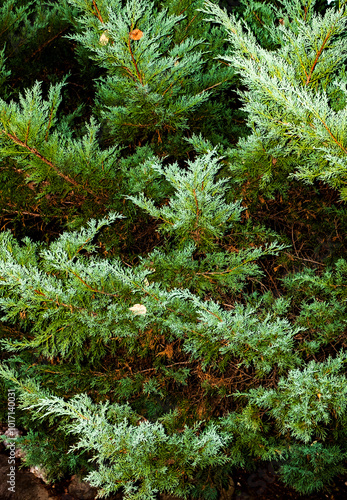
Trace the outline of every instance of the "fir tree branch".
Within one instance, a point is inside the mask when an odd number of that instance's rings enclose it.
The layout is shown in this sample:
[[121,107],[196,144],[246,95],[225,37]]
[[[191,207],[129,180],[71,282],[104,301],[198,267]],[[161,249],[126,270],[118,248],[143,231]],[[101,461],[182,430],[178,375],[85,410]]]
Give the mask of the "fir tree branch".
[[233,267],[232,269],[228,269],[224,271],[215,271],[207,272],[209,271],[203,272],[197,272],[196,275],[200,275],[204,276],[211,275],[224,275],[232,272],[241,267],[242,267],[248,263],[256,261],[259,258],[257,257],[253,258],[255,259],[250,259],[243,262],[237,266]]
[[78,279],[89,289],[94,292],[97,293],[103,294],[109,296],[116,297],[120,296],[118,294],[114,294],[102,291],[103,290],[98,290],[94,288],[93,288],[89,285],[76,273],[70,269],[69,268],[69,272],[70,272]]
[[86,417],[83,415],[72,406],[66,402],[65,401],[65,405],[73,411],[81,418],[88,421],[91,420],[87,417]]
[[[198,15],[194,15],[194,16],[188,24],[185,29],[186,33],[187,32],[180,42],[180,45],[189,35],[188,29],[193,22],[197,16]],[[183,14],[186,9],[184,9],[181,13],[180,11],[180,15]]]
[[[128,74],[135,83],[136,81],[136,79],[129,68],[125,66],[122,66],[122,70],[123,68]],[[127,124],[130,125],[132,124]]]
[[[57,167],[53,163],[47,159],[38,151],[34,148],[31,148],[27,143],[22,141],[14,135],[13,135],[3,130],[0,131],[13,141],[13,142],[27,150],[53,169],[57,174],[59,176],[69,183],[79,188],[82,187],[73,179],[59,171]],[[89,193],[95,196],[94,192],[87,188],[81,188],[84,189]]]
[[[169,368],[178,365],[184,365],[191,364],[192,362],[190,359],[189,361],[185,361],[179,362],[169,365],[166,365],[162,367],[164,368]],[[142,370],[132,373],[133,376],[137,375],[139,373],[143,373],[151,371],[157,371],[161,366],[151,368]]]
[[342,149],[345,154],[347,154],[347,151],[342,144],[338,141],[329,128],[323,119],[317,113],[316,115],[319,120],[320,120],[322,124],[329,134],[335,143]]
[[[127,123],[123,123],[123,125],[143,128],[147,128],[151,126],[150,124],[141,124]],[[131,76],[133,76],[132,74]]]
[[262,27],[263,25],[264,27],[264,23],[263,22],[257,14],[256,11],[253,11],[253,13],[255,17]]
[[173,83],[171,83],[167,89],[163,92],[162,96],[163,96],[173,87]]
[[203,309],[208,313],[214,316],[221,322],[223,322],[223,319],[218,316],[218,315],[209,310],[205,307],[201,306],[202,308]]
[[197,94],[199,95],[206,91],[211,89],[222,84],[223,83],[224,83],[228,80],[224,80],[222,81],[217,83],[211,86],[204,89],[200,92]]

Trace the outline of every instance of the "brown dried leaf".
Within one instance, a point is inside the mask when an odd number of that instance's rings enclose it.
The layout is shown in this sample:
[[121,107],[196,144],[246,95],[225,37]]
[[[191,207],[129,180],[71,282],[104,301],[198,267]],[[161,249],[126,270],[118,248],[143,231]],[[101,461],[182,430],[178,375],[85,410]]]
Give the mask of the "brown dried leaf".
[[109,32],[105,31],[101,34],[99,41],[100,44],[104,46],[108,44],[109,40],[108,33]]
[[138,29],[133,29],[135,30],[131,31],[129,35],[132,40],[140,40],[142,38],[143,34],[143,32],[142,31]]
[[168,357],[168,359],[172,359],[173,355],[173,349],[172,344],[168,344],[165,349],[165,350],[158,353],[157,356],[162,356],[164,355]]

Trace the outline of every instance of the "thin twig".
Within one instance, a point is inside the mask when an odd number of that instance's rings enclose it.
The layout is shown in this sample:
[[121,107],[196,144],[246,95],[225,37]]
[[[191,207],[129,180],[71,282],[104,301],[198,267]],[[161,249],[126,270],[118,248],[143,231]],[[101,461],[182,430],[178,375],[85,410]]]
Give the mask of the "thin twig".
[[104,22],[102,18],[101,14],[96,4],[95,0],[93,0],[93,5],[97,13],[95,15],[97,16],[101,23],[105,23]]
[[[2,209],[2,211],[7,212],[10,214],[28,215],[36,217],[42,217],[42,215],[24,211],[11,211],[6,209]],[[56,217],[58,216],[54,216],[52,217]]]
[[102,291],[103,290],[98,290],[93,288],[84,281],[83,279],[70,269],[69,272],[70,272],[82,282],[87,288],[96,293],[104,294],[105,295],[115,297],[119,297],[119,295],[118,294],[114,294]]
[[[47,159],[38,151],[34,148],[32,148],[15,136],[3,130],[0,131],[3,133],[15,143],[20,146],[27,150],[53,169],[56,173],[66,181],[71,184],[75,186],[80,188],[81,186],[73,179],[59,171],[57,167],[53,163]],[[87,188],[82,188],[91,194],[95,196],[94,192]]]
[[310,82],[314,69],[323,50],[327,42],[330,37],[331,33],[330,29],[328,32],[328,33],[323,41],[321,48],[318,51],[316,55],[316,57],[311,68],[305,84],[306,86]]
[[132,31],[132,27],[129,33],[128,40],[128,46],[130,54],[138,76],[140,82],[142,86],[143,84],[142,78],[140,73],[135,59],[131,48],[130,36]]
[[26,63],[31,59],[38,53],[41,51],[48,45],[57,38],[61,36],[61,35],[70,28],[66,27],[50,39],[48,40],[44,43],[35,51],[29,56],[25,59],[25,63]]
[[285,252],[285,254],[291,257],[301,260],[313,263],[320,265],[325,266],[325,264],[317,261],[315,261],[311,259],[303,258],[296,256],[294,256],[290,254],[287,252]]
[[222,84],[223,83],[224,83],[228,80],[223,80],[225,81],[220,82],[209,87],[205,89],[204,89],[200,92],[197,94],[199,95],[206,91]]

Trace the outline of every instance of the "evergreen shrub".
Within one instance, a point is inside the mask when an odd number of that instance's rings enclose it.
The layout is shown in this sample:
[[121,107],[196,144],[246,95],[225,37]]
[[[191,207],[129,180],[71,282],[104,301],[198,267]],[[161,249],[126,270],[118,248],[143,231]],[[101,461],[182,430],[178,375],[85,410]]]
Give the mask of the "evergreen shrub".
[[0,320],[2,421],[7,419],[6,398],[8,389],[17,391],[16,425],[25,431],[16,443],[25,451],[24,465],[42,465],[50,482],[78,473],[98,489],[98,499],[121,490],[128,500],[154,500],[160,492],[209,500],[218,499],[238,468],[251,472],[265,462],[276,461],[280,480],[302,494],[324,491],[346,470],[347,397],[346,370],[346,150],[346,3],[299,0],[242,1],[224,11],[217,1],[89,0],[42,1],[6,0],[0,8],[0,210]]

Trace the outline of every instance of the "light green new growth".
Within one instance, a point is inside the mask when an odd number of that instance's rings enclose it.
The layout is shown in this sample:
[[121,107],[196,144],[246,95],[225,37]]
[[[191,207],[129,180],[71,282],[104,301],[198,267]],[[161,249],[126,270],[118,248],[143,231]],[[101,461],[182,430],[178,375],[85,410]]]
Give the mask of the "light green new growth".
[[10,379],[20,390],[21,407],[32,411],[33,418],[63,419],[66,431],[78,435],[78,442],[70,451],[81,448],[91,451],[95,457],[97,468],[86,477],[92,486],[100,487],[97,498],[104,497],[122,488],[126,498],[133,500],[155,500],[157,492],[167,492],[185,498],[192,488],[186,478],[192,478],[196,469],[205,469],[212,465],[223,465],[230,459],[222,452],[229,439],[226,433],[223,437],[219,434],[217,425],[211,424],[201,431],[199,423],[191,428],[186,426],[180,433],[170,433],[170,419],[168,414],[161,422],[153,423],[143,419],[133,411],[129,405],[108,404],[94,404],[89,397],[84,394],[77,395],[67,401],[44,392],[36,385],[29,381],[22,383],[18,381],[14,372],[2,364],[0,374]]
[[96,136],[99,128],[94,118],[86,126],[86,133],[79,139],[73,139],[65,121],[57,122],[57,113],[61,100],[61,92],[65,82],[59,83],[50,87],[46,101],[42,96],[41,84],[37,81],[32,89],[19,96],[19,103],[12,101],[8,103],[0,98],[0,157],[13,159],[19,167],[28,172],[27,182],[33,181],[38,184],[44,182],[44,187],[41,195],[51,192],[77,190],[83,193],[95,194],[88,184],[92,182],[93,188],[97,188],[100,180],[107,175],[112,176],[116,160],[118,156],[118,146],[113,146],[107,149],[101,150]]
[[177,43],[173,42],[175,30],[185,15],[168,15],[166,9],[156,10],[153,2],[146,0],[128,0],[124,6],[117,0],[110,2],[100,2],[97,16],[88,3],[75,0],[68,0],[71,4],[78,7],[82,12],[77,24],[81,33],[68,36],[88,50],[91,58],[107,69],[107,76],[99,79],[97,91],[97,111],[102,120],[106,122],[115,136],[127,142],[136,137],[142,138],[149,137],[155,132],[157,142],[161,144],[163,135],[188,128],[188,118],[210,95],[209,89],[220,85],[230,77],[225,77],[224,70],[220,71],[216,62],[204,75],[205,59],[204,40],[185,36]]
[[198,157],[194,162],[188,161],[188,169],[184,172],[176,163],[164,168],[158,163],[151,165],[153,169],[164,176],[167,181],[175,188],[175,195],[170,200],[169,205],[156,208],[153,202],[142,195],[136,196],[128,196],[134,203],[144,209],[151,215],[163,221],[159,229],[177,238],[182,245],[188,240],[193,240],[198,247],[208,247],[216,240],[224,235],[225,231],[231,227],[233,222],[239,220],[242,211],[241,202],[226,204],[224,200],[227,187],[227,179],[215,180],[216,176],[220,168],[220,158],[216,157],[216,151],[212,150]]
[[[293,2],[284,0],[284,12],[279,12],[280,22],[267,28],[273,33],[279,47],[274,50],[268,50],[261,47],[255,37],[245,25],[210,2],[205,2],[204,12],[210,15],[209,19],[224,26],[228,35],[228,40],[234,51],[233,55],[223,58],[240,73],[247,90],[241,93],[244,103],[244,109],[248,114],[248,123],[253,132],[248,138],[239,140],[239,157],[233,152],[230,159],[240,163],[242,169],[261,175],[261,183],[269,189],[280,188],[281,176],[291,176],[309,183],[317,179],[325,182],[334,188],[339,188],[343,198],[347,199],[346,181],[347,161],[347,108],[336,109],[331,101],[337,93],[346,95],[346,77],[343,66],[347,53],[345,40],[340,37],[345,32],[347,19],[345,5],[338,10],[328,9],[324,16],[314,13],[312,1],[308,8],[305,0]],[[262,169],[253,169],[257,163]]]

